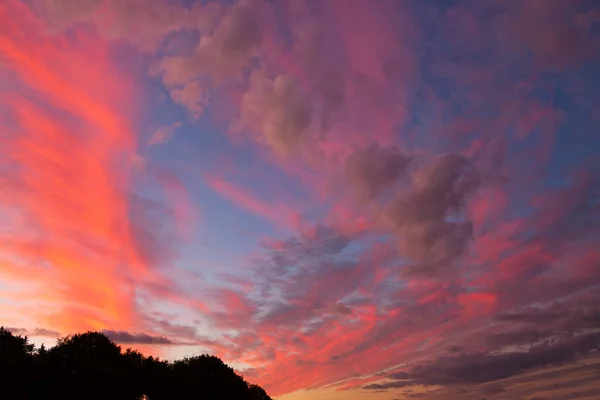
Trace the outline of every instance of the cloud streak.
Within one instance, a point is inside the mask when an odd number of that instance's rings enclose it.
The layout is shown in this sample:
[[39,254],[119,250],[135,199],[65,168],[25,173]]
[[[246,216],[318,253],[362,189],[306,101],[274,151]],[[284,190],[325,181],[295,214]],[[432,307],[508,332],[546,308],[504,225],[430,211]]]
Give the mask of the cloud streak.
[[[133,154],[134,141],[128,134],[126,122],[107,102],[107,91],[118,83],[110,78],[110,66],[101,42],[96,44],[98,51],[87,61],[77,54],[77,49],[64,48],[49,40],[35,41],[10,20],[12,12],[21,12],[30,16],[24,6],[10,4],[3,9],[2,18],[8,28],[2,38],[3,55],[10,68],[20,81],[21,91],[33,90],[47,102],[45,107],[19,93],[5,100],[5,106],[9,107],[14,137],[5,151],[13,166],[3,177],[6,187],[4,202],[13,206],[23,217],[22,228],[35,232],[33,236],[25,237],[18,230],[10,241],[13,245],[5,249],[12,256],[33,266],[46,263],[46,267],[39,267],[31,272],[41,280],[48,279],[57,283],[54,290],[47,286],[42,289],[47,296],[65,304],[69,298],[80,299],[74,311],[89,328],[97,328],[104,318],[119,324],[129,324],[132,319],[130,301],[114,264],[103,265],[102,259],[94,259],[94,252],[100,252],[127,260],[135,267],[135,253],[118,256],[117,241],[131,241],[127,226],[112,225],[126,214],[126,204],[119,192],[128,175],[114,173],[110,170]],[[75,66],[106,77],[105,85],[90,81],[72,70]],[[82,264],[96,265],[95,285],[86,284],[86,272],[76,267]],[[62,329],[82,329],[58,318],[53,326]],[[73,51],[73,63],[64,64],[61,51]],[[77,131],[82,127],[98,134],[87,137]],[[69,82],[64,78],[69,75],[73,78]]]
[[[1,16],[5,29],[0,40],[7,74],[15,77],[14,82],[2,97],[3,107],[11,131],[8,143],[2,150],[8,166],[2,170],[3,204],[9,217],[15,217],[15,222],[2,231],[2,256],[11,262],[2,270],[12,279],[19,278],[16,269],[31,276],[37,298],[46,300],[47,308],[42,311],[30,311],[50,328],[65,331],[102,328],[109,325],[125,329],[132,326],[136,318],[132,282],[160,279],[149,267],[139,249],[139,234],[130,222],[128,190],[134,174],[136,140],[129,116],[135,110],[125,106],[133,100],[133,89],[111,58],[108,44],[94,35],[83,32],[69,43],[64,37],[46,36],[43,24],[22,4],[12,1],[3,6]],[[14,14],[27,21],[27,27],[14,23]]]
[[152,336],[147,334],[141,333],[131,333],[123,331],[106,330],[102,330],[101,332],[116,343],[121,344],[140,344],[167,345],[171,345],[176,343],[165,337],[159,336]]

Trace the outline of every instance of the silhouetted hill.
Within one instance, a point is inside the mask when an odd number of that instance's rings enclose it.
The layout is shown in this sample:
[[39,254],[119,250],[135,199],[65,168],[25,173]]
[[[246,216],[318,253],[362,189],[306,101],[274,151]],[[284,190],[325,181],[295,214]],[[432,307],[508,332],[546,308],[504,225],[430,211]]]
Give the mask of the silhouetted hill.
[[26,336],[15,335],[0,326],[0,399],[52,399],[136,400],[146,396],[151,400],[191,399],[214,400],[271,400],[260,386],[249,384],[230,367],[217,357],[206,355],[194,356],[171,362],[150,356],[146,357],[137,351],[129,349],[125,351],[102,333],[94,332],[73,335],[60,339],[54,347],[47,349],[43,346],[36,350]]

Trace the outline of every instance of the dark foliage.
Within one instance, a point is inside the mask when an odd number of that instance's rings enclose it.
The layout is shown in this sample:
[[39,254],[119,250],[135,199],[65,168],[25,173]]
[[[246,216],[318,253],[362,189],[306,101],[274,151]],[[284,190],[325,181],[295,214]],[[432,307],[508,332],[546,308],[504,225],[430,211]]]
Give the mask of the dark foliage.
[[174,362],[168,362],[151,356],[147,357],[135,350],[128,349],[124,351],[102,333],[90,332],[69,336],[58,340],[54,347],[47,349],[43,346],[36,350],[26,336],[13,335],[8,329],[0,328],[0,398],[19,400],[23,399],[136,400],[146,397],[151,400],[174,399],[209,400],[272,400],[262,388],[248,383],[217,357],[206,355],[185,358]]

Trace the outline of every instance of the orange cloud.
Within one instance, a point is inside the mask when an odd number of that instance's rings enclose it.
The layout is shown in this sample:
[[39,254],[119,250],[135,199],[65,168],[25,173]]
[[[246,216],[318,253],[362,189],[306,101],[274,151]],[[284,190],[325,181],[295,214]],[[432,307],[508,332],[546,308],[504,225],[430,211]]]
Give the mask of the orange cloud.
[[131,177],[130,166],[135,153],[136,139],[128,123],[127,104],[134,89],[120,75],[109,55],[109,49],[104,41],[81,31],[69,37],[45,35],[45,28],[22,3],[7,1],[0,6],[0,24],[3,28],[0,38],[0,51],[5,72],[17,78],[1,99],[11,130],[11,140],[0,149],[1,158],[8,160],[8,167],[1,170],[3,214],[7,214],[12,224],[1,232],[0,259],[12,260],[11,264],[0,262],[0,274],[13,272],[16,264],[21,270],[20,276],[11,274],[15,280],[36,284],[36,293],[28,293],[44,303],[44,308],[32,310],[47,327],[61,331],[105,328],[128,329],[134,323],[135,315],[132,281],[148,276],[148,271],[140,262],[132,242],[132,233],[128,217],[127,185]]

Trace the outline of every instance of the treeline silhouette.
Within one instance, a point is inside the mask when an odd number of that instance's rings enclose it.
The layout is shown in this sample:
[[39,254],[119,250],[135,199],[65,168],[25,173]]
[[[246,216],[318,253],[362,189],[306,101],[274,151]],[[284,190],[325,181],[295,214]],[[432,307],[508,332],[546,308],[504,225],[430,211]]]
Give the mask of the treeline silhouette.
[[128,349],[124,351],[115,343],[101,333],[93,332],[72,335],[58,340],[55,346],[48,349],[43,345],[36,349],[26,336],[15,335],[5,328],[0,327],[0,399],[15,400],[25,399],[98,400],[136,400],[145,398],[151,400],[193,399],[212,400],[272,400],[260,386],[249,384],[231,368],[217,357],[206,355],[194,356],[171,362],[150,356],[146,357],[136,350]]

